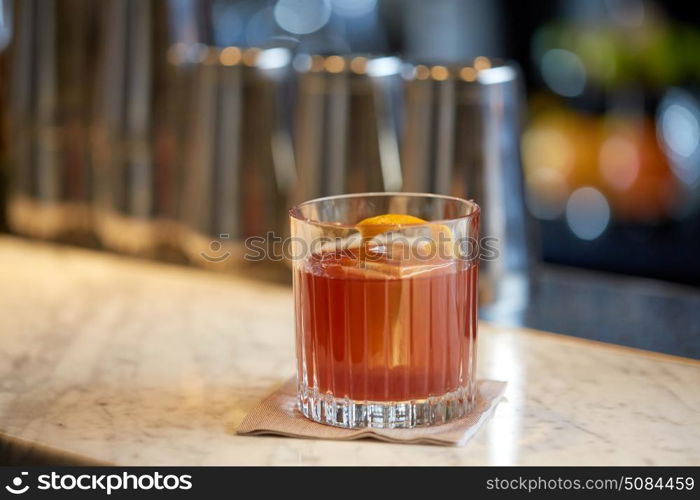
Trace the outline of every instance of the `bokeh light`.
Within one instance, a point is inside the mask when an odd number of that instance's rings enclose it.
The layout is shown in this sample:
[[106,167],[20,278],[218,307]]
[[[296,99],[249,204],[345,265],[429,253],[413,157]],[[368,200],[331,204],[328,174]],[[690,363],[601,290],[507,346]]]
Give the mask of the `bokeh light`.
[[353,58],[350,62],[350,68],[353,73],[358,74],[364,74],[367,69],[368,58],[362,56],[358,56]]
[[697,149],[700,136],[700,130],[697,119],[689,109],[678,104],[672,104],[666,108],[662,114],[662,127],[664,139],[671,150],[674,154],[687,158],[691,156]]
[[661,103],[657,119],[657,133],[664,148],[671,161],[673,171],[677,178],[687,185],[694,185],[700,178],[700,104],[688,93],[675,88],[665,96]]
[[624,191],[630,188],[638,177],[640,168],[640,159],[635,145],[629,140],[624,137],[618,136],[611,136],[604,141],[601,147],[599,158],[599,164],[600,174],[607,184],[617,190]]
[[483,84],[487,85],[501,83],[509,81],[515,78],[516,74],[512,66],[496,66],[498,67],[487,68],[478,72],[478,81]]
[[463,67],[460,71],[460,76],[464,81],[469,82],[473,82],[475,81],[477,76],[477,72],[475,68],[469,67]]
[[489,59],[487,57],[483,56],[479,56],[475,58],[474,63],[474,68],[478,71],[486,70],[487,69],[491,68],[491,63]]
[[593,240],[597,238],[604,232],[608,225],[610,220],[610,207],[606,198],[600,191],[592,187],[582,187],[573,192],[569,198],[566,208],[566,220],[569,227],[574,234],[579,238],[585,240]]
[[344,71],[346,65],[344,60],[341,56],[333,55],[326,58],[324,62],[324,69],[330,73],[340,73]]
[[274,8],[274,19],[281,28],[290,33],[300,35],[308,34],[317,31],[327,24],[331,15],[331,8],[328,0],[278,0]]
[[282,48],[272,48],[261,51],[257,57],[256,66],[261,69],[266,70],[281,68],[289,64],[291,57],[289,50]]
[[541,168],[530,172],[526,179],[528,189],[526,202],[529,210],[535,217],[545,220],[553,220],[558,218],[563,214],[566,204],[570,188],[564,175],[559,171],[553,169]]
[[416,79],[421,80],[425,80],[429,78],[430,74],[430,70],[424,65],[417,65],[415,68],[415,75]]
[[[368,61],[365,58],[365,69],[368,75],[375,77],[380,77],[398,74],[401,70],[402,64],[400,59],[396,57],[391,56],[387,57],[384,57],[372,59]],[[354,61],[358,59],[359,58],[355,58]]]
[[447,68],[443,66],[438,65],[431,67],[430,74],[433,79],[437,81],[444,81],[449,77],[449,73]]
[[570,51],[562,49],[550,49],[545,52],[540,61],[540,68],[542,76],[546,84],[556,93],[566,97],[575,97],[581,94],[585,88],[586,80],[586,70],[582,62],[578,56]]
[[547,169],[557,170],[564,174],[568,174],[571,170],[574,159],[573,152],[570,142],[565,134],[560,130],[553,126],[541,125],[543,126],[533,127],[524,132],[522,140],[522,152],[524,161],[528,170]]
[[227,66],[233,66],[237,64],[241,61],[241,50],[237,47],[226,47],[221,51],[220,56],[220,60],[222,65]]

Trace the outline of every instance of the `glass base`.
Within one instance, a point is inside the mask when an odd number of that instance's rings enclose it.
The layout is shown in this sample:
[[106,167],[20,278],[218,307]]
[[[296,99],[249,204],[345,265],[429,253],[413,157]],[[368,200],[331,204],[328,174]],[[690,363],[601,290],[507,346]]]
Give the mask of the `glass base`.
[[329,394],[323,394],[302,384],[298,392],[298,408],[304,416],[319,423],[345,428],[409,428],[439,425],[462,417],[471,411],[475,404],[474,389],[473,385],[439,396],[403,401],[358,401],[347,398],[337,398]]

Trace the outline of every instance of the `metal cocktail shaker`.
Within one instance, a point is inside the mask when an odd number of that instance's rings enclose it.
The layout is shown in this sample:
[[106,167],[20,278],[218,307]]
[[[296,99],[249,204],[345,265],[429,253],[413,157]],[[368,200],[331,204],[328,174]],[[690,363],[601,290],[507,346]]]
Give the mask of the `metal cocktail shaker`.
[[265,236],[268,231],[281,232],[286,223],[287,194],[294,179],[295,172],[286,102],[287,78],[290,73],[291,53],[285,48],[252,49],[199,47],[199,52],[194,53],[195,60],[184,58],[177,64],[190,67],[189,106],[185,116],[184,158],[178,218],[182,228],[181,247],[194,263],[219,269],[238,266],[241,262],[242,242],[248,236]]
[[101,40],[92,146],[95,177],[96,232],[104,245],[110,249],[128,253],[153,255],[158,242],[158,219],[163,200],[173,196],[172,172],[158,171],[155,152],[156,124],[161,117],[165,99],[169,96],[162,90],[167,79],[165,58],[168,42],[166,3],[162,0],[147,2],[135,0],[111,1],[105,3],[102,13]]
[[398,58],[386,57],[298,55],[294,63],[298,76],[295,130],[295,149],[298,171],[298,181],[292,197],[297,202],[322,196],[354,192],[397,191],[401,189],[401,171],[399,155],[398,128],[400,117],[400,78],[401,64]]
[[93,76],[94,42],[91,29],[97,10],[94,3],[87,0],[27,0],[16,4],[10,109],[13,121],[10,158],[11,172],[8,196],[8,212],[10,227],[19,233],[36,237],[91,244],[90,234],[92,219],[92,172],[89,159],[88,134]]
[[[403,191],[448,194],[476,201],[482,208],[482,251],[480,279],[480,295],[483,303],[493,302],[495,307],[516,311],[527,298],[532,252],[524,201],[519,149],[519,137],[521,114],[521,92],[518,71],[513,65],[492,62],[480,56],[470,65],[410,65],[405,73],[405,129],[402,143]],[[488,247],[497,249],[497,256]]]

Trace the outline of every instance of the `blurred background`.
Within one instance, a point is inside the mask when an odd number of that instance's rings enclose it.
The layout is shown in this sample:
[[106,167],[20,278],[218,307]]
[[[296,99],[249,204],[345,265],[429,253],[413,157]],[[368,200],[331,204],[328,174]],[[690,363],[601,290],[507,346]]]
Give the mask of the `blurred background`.
[[318,196],[350,192],[396,190],[446,193],[475,199],[484,208],[483,234],[499,238],[500,259],[482,266],[481,301],[483,318],[700,359],[700,14],[685,2],[640,0],[548,0],[539,2],[447,0],[0,0],[0,223],[5,233],[285,281],[289,279],[285,265],[252,265],[241,259],[245,237],[287,232],[286,209],[293,203]]

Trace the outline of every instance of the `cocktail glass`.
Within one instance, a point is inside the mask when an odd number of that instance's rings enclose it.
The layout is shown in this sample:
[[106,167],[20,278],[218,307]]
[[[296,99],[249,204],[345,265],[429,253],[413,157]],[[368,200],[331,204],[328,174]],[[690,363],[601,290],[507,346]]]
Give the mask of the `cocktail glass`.
[[479,208],[474,202],[447,196],[406,193],[367,193],[322,198],[301,203],[290,210],[295,307],[299,410],[308,418],[321,423],[348,428],[406,428],[441,424],[465,415],[474,406],[477,326]]

